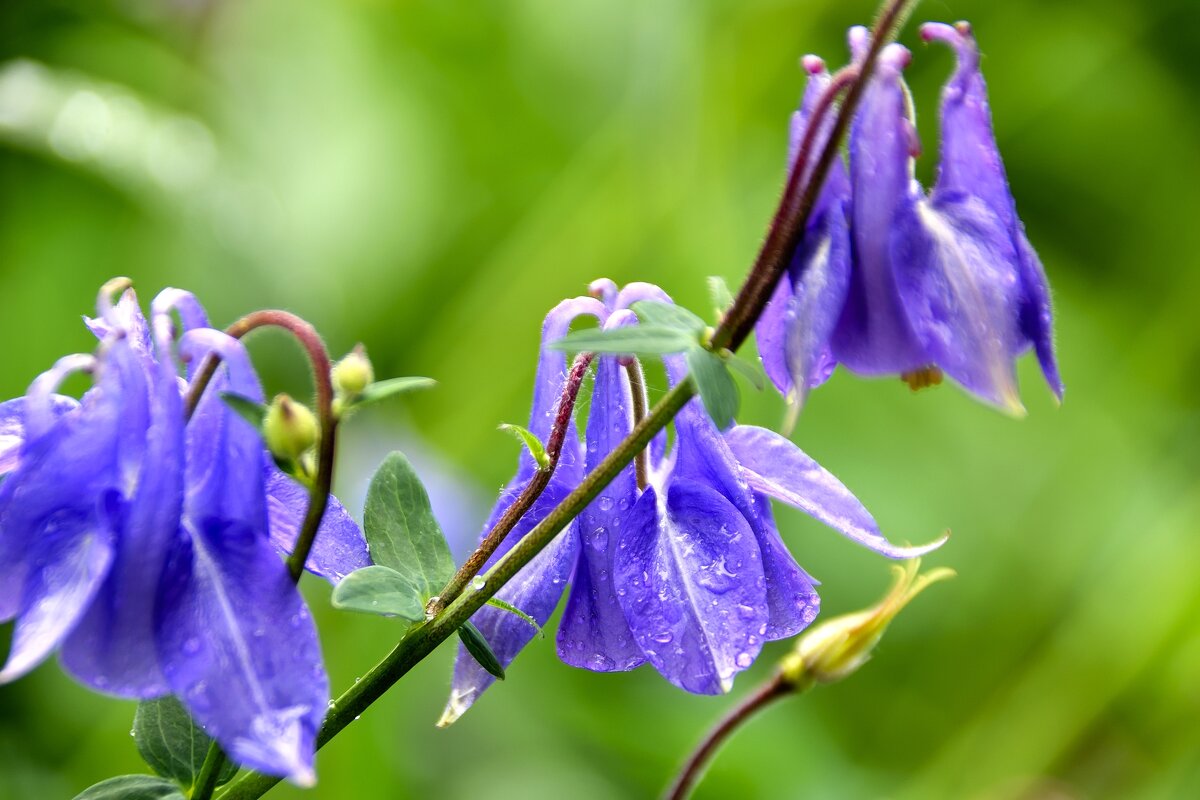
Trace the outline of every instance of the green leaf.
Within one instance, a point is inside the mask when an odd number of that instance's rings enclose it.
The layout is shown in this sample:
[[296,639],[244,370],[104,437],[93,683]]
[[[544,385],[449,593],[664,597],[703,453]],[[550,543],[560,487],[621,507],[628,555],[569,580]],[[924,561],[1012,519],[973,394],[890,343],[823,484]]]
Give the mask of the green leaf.
[[706,329],[707,323],[701,318],[685,308],[674,304],[647,300],[635,302],[631,307],[637,314],[642,324],[675,329],[698,335]]
[[718,355],[700,346],[696,346],[687,351],[686,357],[689,369],[707,411],[719,429],[724,430],[731,424],[739,406],[739,396],[736,385],[727,368],[725,361]]
[[126,775],[108,779],[92,786],[76,796],[73,800],[185,800],[185,795],[178,785],[164,778],[145,775]]
[[467,622],[458,628],[458,634],[464,645],[473,658],[489,673],[500,680],[504,680],[505,676],[504,668],[500,663],[498,658],[480,631],[471,622]]
[[725,313],[734,302],[734,298],[724,278],[717,276],[710,276],[707,281],[710,297],[717,315],[719,317]]
[[758,391],[762,391],[765,385],[761,371],[753,364],[738,357],[730,351],[727,350],[722,352],[721,356],[727,366],[732,368],[740,374]]
[[261,433],[263,428],[264,420],[268,410],[268,405],[232,392],[221,392],[220,397],[227,405]]
[[394,452],[387,457],[372,479],[368,492],[364,515],[364,532],[374,564],[391,568],[410,586],[422,605],[445,585],[454,572],[454,563],[440,527],[432,513],[427,493],[408,459],[401,452]]
[[486,601],[488,605],[504,610],[517,616],[533,627],[540,638],[545,638],[544,632],[535,619],[515,606],[499,598],[493,597]]
[[389,616],[397,616],[413,622],[421,621],[425,619],[423,598],[419,595],[409,579],[389,567],[376,565],[359,569],[345,576],[334,589],[332,596],[332,605],[339,609]]
[[351,405],[356,408],[401,394],[416,390],[430,388],[437,384],[433,379],[422,377],[399,377],[371,383],[367,386]]
[[510,433],[524,443],[537,465],[539,470],[545,470],[549,465],[549,457],[541,441],[531,431],[521,426],[507,423],[499,425],[499,429]]
[[[133,721],[133,734],[138,751],[144,760],[158,775],[175,780],[187,787],[192,786],[202,766],[212,740],[191,718],[179,701],[173,695],[139,702]],[[238,769],[232,762],[227,762],[218,779],[218,785],[231,779]]]
[[636,326],[628,326],[605,330],[595,328],[576,331],[561,339],[548,345],[549,349],[579,352],[643,355],[659,355],[686,351],[697,343],[699,336],[675,328],[658,325],[641,324]]

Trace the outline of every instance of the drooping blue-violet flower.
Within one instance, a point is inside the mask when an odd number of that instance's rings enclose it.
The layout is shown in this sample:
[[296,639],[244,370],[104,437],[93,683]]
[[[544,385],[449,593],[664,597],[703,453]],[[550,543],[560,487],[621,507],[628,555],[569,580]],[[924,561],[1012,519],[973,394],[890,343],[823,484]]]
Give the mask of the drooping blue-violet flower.
[[[814,619],[819,603],[812,579],[795,563],[774,526],[767,495],[795,506],[859,542],[890,557],[909,558],[939,546],[941,541],[919,548],[894,547],[882,537],[873,518],[848,489],[785,438],[757,427],[735,426],[722,436],[695,398],[675,418],[676,445],[667,453],[663,435],[650,444],[647,486],[639,486],[634,466],[627,466],[536,561],[517,574],[518,593],[504,597],[542,623],[548,619],[569,577],[571,585],[557,641],[559,656],[565,663],[600,672],[629,670],[648,662],[675,685],[698,694],[727,691],[737,673],[751,665],[765,641],[795,635]],[[563,303],[547,318],[531,425],[545,422],[566,370],[565,358],[544,346],[564,334],[572,318],[584,312],[597,317],[606,329],[637,323],[628,307],[639,300],[671,301],[660,288],[633,283],[618,293],[610,281],[597,281],[592,288],[604,305],[583,297]],[[554,478],[564,493],[595,468],[632,429],[632,390],[620,356],[598,356],[582,464],[574,463]],[[473,618],[506,666],[533,636],[531,628],[511,613],[484,608]],[[461,650],[443,724],[458,719],[493,679]],[[499,502],[488,529],[533,471],[522,456],[522,468]],[[548,513],[554,502],[536,506],[506,543],[508,548]],[[664,358],[672,383],[686,375],[683,357]]]
[[[849,149],[850,260],[848,285],[841,280],[845,267],[834,238],[816,225],[828,219],[818,207],[788,276],[782,281],[759,327],[760,350],[769,374],[782,392],[817,385],[838,362],[863,375],[901,374],[915,386],[944,372],[982,400],[1013,413],[1024,412],[1016,385],[1015,358],[1034,348],[1051,391],[1061,399],[1063,388],[1054,354],[1049,291],[1044,272],[1019,220],[994,137],[978,50],[968,25],[923,25],[923,39],[951,44],[958,58],[957,69],[943,90],[941,109],[941,164],[934,189],[927,195],[913,176],[913,163],[920,149],[903,71],[911,59],[908,49],[894,43],[883,50],[852,125]],[[869,44],[865,28],[850,31],[851,51],[861,62]],[[836,164],[821,197],[845,195],[840,164]],[[818,72],[812,78],[799,117],[806,126],[805,109],[826,78]],[[827,263],[805,255],[812,251],[829,253]]]
[[[261,399],[261,389],[242,344],[209,327],[200,305],[186,291],[166,290],[154,301],[149,325],[129,290],[113,305],[110,284],[101,294],[98,317],[87,322],[101,342],[96,356],[69,356],[35,381],[25,397],[0,405],[0,464],[7,473],[0,490],[0,619],[16,619],[12,649],[0,679],[14,680],[58,648],[65,668],[84,685],[122,697],[147,698],[174,693],[235,761],[253,768],[310,784],[316,728],[324,714],[328,688],[314,625],[280,558],[298,533],[295,489],[279,482],[256,431],[219,399],[222,389]],[[331,505],[318,536],[331,540],[310,558],[308,567],[333,580],[369,562],[361,532],[339,505]],[[173,338],[172,311],[177,311],[185,329],[179,348],[192,364],[211,351],[224,359],[190,421],[185,420]],[[78,402],[52,394],[67,374],[83,369],[94,372],[94,387]]]

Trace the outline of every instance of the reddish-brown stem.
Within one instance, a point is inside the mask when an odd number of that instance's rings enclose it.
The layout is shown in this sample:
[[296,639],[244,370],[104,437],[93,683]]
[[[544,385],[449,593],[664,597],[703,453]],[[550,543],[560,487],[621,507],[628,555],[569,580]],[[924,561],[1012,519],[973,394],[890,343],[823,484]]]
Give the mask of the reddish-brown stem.
[[[844,138],[883,47],[894,38],[894,34],[916,0],[894,0],[886,4],[872,31],[871,43],[865,58],[859,63],[840,71],[821,98],[821,106],[815,110],[801,148],[767,235],[750,274],[712,339],[712,348],[736,350],[747,338],[790,261],[790,256],[802,240],[807,223],[833,161],[839,154],[839,144]],[[819,158],[811,171],[807,169],[809,154],[804,150],[813,148],[817,133],[823,125],[823,118],[838,95],[844,89],[846,95]],[[826,109],[818,116],[821,107]]]
[[[647,415],[647,399],[644,374],[640,362],[635,356],[626,360],[622,360],[631,389],[633,416],[633,423],[636,427]],[[639,451],[634,461],[636,480],[639,490],[644,490],[648,483],[648,456],[649,446]]]
[[[292,313],[280,310],[260,310],[246,316],[229,326],[225,332],[233,338],[240,339],[252,331],[264,327],[277,327],[288,331],[306,350],[311,364],[316,392],[317,413],[321,431],[318,447],[317,468],[310,494],[309,504],[298,536],[288,561],[288,569],[293,582],[298,582],[313,544],[328,502],[336,450],[336,436],[337,418],[333,410],[334,393],[331,378],[331,362],[321,337],[311,324]],[[185,400],[185,415],[189,420],[216,370],[220,360],[215,354],[209,354],[202,363],[190,385]]]
[[685,764],[665,796],[669,800],[682,800],[689,797],[708,765],[719,749],[737,729],[758,712],[776,700],[797,691],[797,687],[785,680],[781,674],[776,674],[772,679],[758,689],[749,697],[733,709],[710,730]]
[[[252,331],[264,327],[277,327],[288,331],[305,349],[312,367],[320,432],[316,473],[310,489],[308,506],[298,535],[287,561],[287,569],[293,583],[298,583],[313,545],[328,503],[336,451],[337,417],[333,410],[334,393],[331,378],[331,363],[325,346],[319,334],[311,324],[292,313],[280,310],[261,310],[247,315],[227,328],[225,333],[238,340]],[[226,759],[222,750],[214,740],[210,747],[197,780],[193,795],[196,800],[209,800],[216,785],[217,777]],[[190,420],[203,394],[219,366],[220,358],[210,353],[202,363],[188,389],[184,402],[185,419]]]
[[507,508],[501,517],[447,584],[440,594],[430,600],[427,610],[428,616],[434,616],[460,595],[470,580],[477,575],[501,544],[541,495],[549,483],[558,464],[564,442],[569,430],[575,403],[585,375],[593,359],[593,353],[580,353],[575,359],[567,375],[558,404],[555,419],[545,447],[547,459],[546,465],[536,470],[514,502]]

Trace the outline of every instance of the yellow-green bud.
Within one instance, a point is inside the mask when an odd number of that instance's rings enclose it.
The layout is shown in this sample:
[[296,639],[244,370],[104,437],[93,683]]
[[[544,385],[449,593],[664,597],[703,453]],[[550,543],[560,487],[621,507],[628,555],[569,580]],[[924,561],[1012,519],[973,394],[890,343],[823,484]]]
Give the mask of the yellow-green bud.
[[317,442],[319,427],[315,414],[304,405],[296,402],[286,394],[279,394],[274,399],[268,409],[263,426],[264,439],[270,452],[278,458],[290,461],[296,461]]
[[374,374],[372,365],[363,346],[359,344],[332,368],[331,378],[338,395],[347,398],[354,398],[360,395],[374,380]]
[[953,577],[955,571],[941,567],[922,575],[918,574],[920,559],[911,559],[904,566],[896,565],[892,567],[895,578],[892,588],[879,604],[865,610],[834,618],[811,629],[801,636],[795,648],[782,662],[781,670],[785,679],[794,685],[805,685],[812,682],[830,683],[845,679],[868,660],[890,623],[907,604],[930,584]]

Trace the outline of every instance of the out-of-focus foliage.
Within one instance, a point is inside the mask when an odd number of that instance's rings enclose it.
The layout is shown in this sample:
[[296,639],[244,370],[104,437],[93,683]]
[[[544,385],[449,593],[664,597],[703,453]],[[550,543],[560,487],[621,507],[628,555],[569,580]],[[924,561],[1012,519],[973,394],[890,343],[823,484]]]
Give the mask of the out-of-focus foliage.
[[[841,61],[845,26],[870,18],[870,0],[513,0],[499,4],[440,0],[8,0],[0,8],[0,389],[12,397],[59,354],[92,346],[79,320],[104,279],[129,274],[145,294],[169,284],[193,288],[222,323],[258,306],[285,306],[315,321],[338,354],[363,340],[380,375],[431,375],[440,386],[359,415],[348,425],[342,491],[357,514],[370,469],[396,446],[412,454],[461,553],[517,454],[496,423],[526,416],[539,320],[549,306],[599,276],[657,281],[692,308],[707,308],[705,276],[720,275],[735,286],[758,245],[782,179],[787,118],[803,86],[796,58],[810,50]],[[1200,786],[1200,399],[1200,188],[1200,6],[1193,0],[940,0],[923,4],[916,18],[971,19],[984,51],[996,127],[1020,209],[1055,287],[1067,404],[1056,410],[1030,362],[1022,365],[1029,419],[1014,423],[947,387],[912,396],[899,382],[865,382],[840,374],[810,398],[795,438],[866,501],[893,540],[925,541],[949,526],[955,535],[928,563],[953,566],[961,576],[906,612],[858,675],[770,710],[721,753],[700,797],[1193,797]],[[436,654],[320,755],[318,797],[636,797],[657,792],[704,726],[732,702],[678,693],[650,670],[600,677],[557,664],[550,639],[536,641],[483,702],[449,731],[433,729],[448,684],[450,647]],[[63,798],[108,775],[143,770],[129,734],[134,705],[89,695],[50,665],[0,692],[0,798]],[[786,540],[822,584],[826,615],[866,605],[887,583],[886,564],[796,513],[779,512]],[[395,622],[329,611],[324,586],[311,584],[335,687],[348,684],[386,651]],[[953,63],[943,48],[922,48],[911,28],[903,39],[917,51],[910,73],[928,156],[936,151],[936,91]],[[266,334],[254,346],[270,391],[307,392],[303,365],[294,347]],[[743,389],[745,420],[770,424],[782,417],[782,401]],[[784,650],[777,645],[734,690],[743,694]]]

